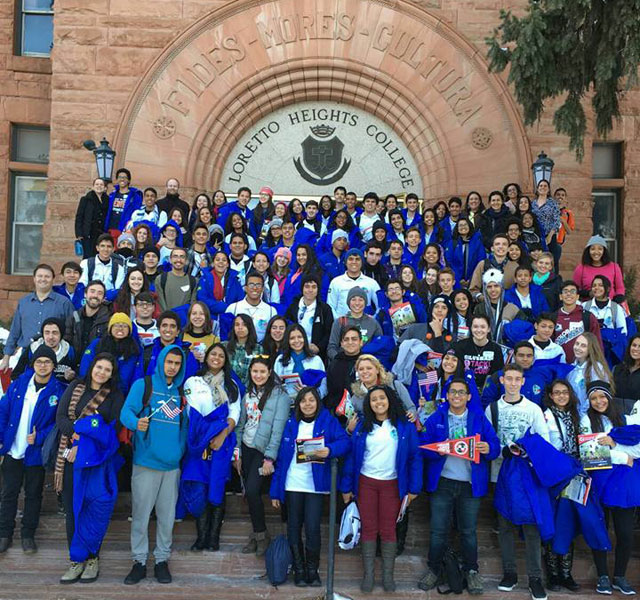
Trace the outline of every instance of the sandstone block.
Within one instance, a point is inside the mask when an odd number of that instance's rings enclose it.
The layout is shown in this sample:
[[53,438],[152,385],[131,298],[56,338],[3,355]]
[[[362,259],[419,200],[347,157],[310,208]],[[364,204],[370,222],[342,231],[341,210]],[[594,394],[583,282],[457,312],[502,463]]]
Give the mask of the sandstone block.
[[138,49],[128,48],[119,48],[105,47],[97,49],[97,59],[96,63],[100,72],[106,75],[116,75],[120,76],[127,75],[140,75],[145,69],[148,63],[157,53],[155,50],[142,48]]
[[162,48],[168,44],[179,32],[174,29],[156,30],[138,28],[134,29],[112,29],[109,33],[109,44],[112,46],[118,46],[154,48]]

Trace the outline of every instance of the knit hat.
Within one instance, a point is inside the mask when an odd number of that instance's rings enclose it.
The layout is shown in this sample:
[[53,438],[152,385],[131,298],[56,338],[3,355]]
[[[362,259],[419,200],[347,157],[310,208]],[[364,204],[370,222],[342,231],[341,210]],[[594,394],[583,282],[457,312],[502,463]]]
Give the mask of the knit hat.
[[44,330],[44,327],[47,325],[53,324],[57,326],[59,330],[61,335],[64,335],[65,331],[65,325],[63,320],[59,318],[55,317],[49,317],[43,321],[41,328],[41,334]]
[[349,290],[347,297],[347,305],[348,307],[350,302],[354,297],[359,297],[363,299],[366,304],[367,300],[367,296],[364,290],[360,286],[355,286]]
[[268,232],[274,227],[279,227],[281,228],[283,224],[283,220],[279,218],[275,218],[271,221],[270,221],[267,227],[267,232]]
[[222,226],[218,224],[210,224],[209,229],[210,235],[215,235],[213,234],[218,233],[224,235],[224,230]]
[[603,246],[604,249],[608,248],[608,246],[607,242],[603,237],[598,235],[593,235],[588,241],[585,247],[589,247],[593,245],[599,245]]
[[362,260],[360,261],[364,262],[364,257],[362,251],[357,248],[351,248],[346,252],[345,257],[345,262],[349,257],[353,256],[357,256]]
[[595,391],[600,391],[604,393],[610,401],[612,400],[613,396],[612,397],[611,387],[609,383],[605,381],[601,380],[595,380],[587,384],[587,398]]
[[153,246],[147,246],[142,250],[141,255],[143,257],[149,253],[154,253],[158,258],[159,260],[160,256],[160,253],[157,247]]
[[274,194],[273,191],[270,187],[267,186],[263,186],[260,190],[260,195],[265,194],[269,195],[271,199],[272,199]]
[[332,234],[331,240],[332,244],[338,239],[342,238],[348,241],[348,235],[345,231],[340,229],[336,229]]
[[278,258],[279,256],[283,256],[286,257],[291,263],[292,255],[292,254],[289,248],[283,246],[283,247],[278,248],[274,256],[274,260]]
[[38,358],[46,358],[52,361],[54,365],[54,367],[57,366],[57,360],[56,355],[53,349],[49,347],[42,343],[33,353],[30,363],[32,367]]
[[111,329],[115,324],[125,324],[128,326],[130,333],[132,330],[132,323],[130,317],[125,313],[121,312],[117,312],[112,315],[109,321],[108,326],[109,333]]
[[482,280],[484,287],[490,283],[497,283],[502,285],[503,279],[503,274],[499,269],[491,268],[483,274]]
[[127,242],[131,244],[134,249],[136,245],[136,243],[135,239],[133,235],[129,233],[123,233],[118,237],[117,247],[121,247],[122,243]]

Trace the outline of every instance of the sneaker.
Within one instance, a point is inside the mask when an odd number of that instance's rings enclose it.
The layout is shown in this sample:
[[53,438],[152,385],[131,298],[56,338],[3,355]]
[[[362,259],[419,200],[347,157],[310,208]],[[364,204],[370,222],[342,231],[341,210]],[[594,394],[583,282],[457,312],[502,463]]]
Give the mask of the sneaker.
[[169,570],[167,561],[162,561],[155,564],[154,569],[154,575],[158,583],[164,584],[168,584],[172,582],[172,577]]
[[484,590],[484,583],[483,579],[479,573],[475,570],[469,570],[466,574],[467,588],[469,595],[481,595]]
[[79,580],[84,570],[85,563],[75,562],[71,562],[70,566],[60,579],[60,584],[72,584]]
[[612,587],[620,592],[625,595],[635,595],[636,591],[631,587],[625,577],[613,576],[613,582]]
[[512,591],[516,586],[518,582],[518,578],[516,573],[505,573],[502,579],[498,585],[498,590],[503,591]]
[[98,579],[99,573],[99,559],[96,557],[88,559],[85,568],[80,578],[80,583],[90,583],[94,582]]
[[542,582],[541,578],[529,578],[529,589],[532,600],[547,600],[547,594]]
[[612,593],[612,588],[609,577],[606,575],[598,577],[596,589],[596,592],[600,594],[611,595]]
[[418,583],[418,587],[425,591],[433,590],[436,586],[438,581],[438,577],[428,566],[426,574],[423,577]]
[[141,580],[146,578],[147,574],[146,566],[141,563],[136,561],[133,565],[130,571],[124,580],[124,585],[133,585],[138,584]]
[[24,536],[21,540],[22,549],[25,554],[35,554],[37,551],[37,547],[33,537],[28,538]]

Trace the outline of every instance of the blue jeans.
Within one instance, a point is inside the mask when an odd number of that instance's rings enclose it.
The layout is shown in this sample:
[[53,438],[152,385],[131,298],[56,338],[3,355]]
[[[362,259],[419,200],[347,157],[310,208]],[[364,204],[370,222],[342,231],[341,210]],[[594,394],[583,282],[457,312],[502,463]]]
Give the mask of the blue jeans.
[[473,497],[471,482],[457,481],[441,477],[436,490],[431,494],[430,505],[431,509],[430,540],[428,562],[429,566],[434,573],[440,573],[442,562],[448,543],[451,526],[452,514],[455,506],[457,521],[457,527],[460,537],[463,566],[464,571],[478,570],[477,555],[477,519],[481,501],[481,497]]
[[305,542],[306,548],[320,552],[321,538],[320,526],[325,495],[316,493],[294,492],[286,491],[287,522],[287,535],[290,544],[302,547],[302,531],[303,525],[305,530]]

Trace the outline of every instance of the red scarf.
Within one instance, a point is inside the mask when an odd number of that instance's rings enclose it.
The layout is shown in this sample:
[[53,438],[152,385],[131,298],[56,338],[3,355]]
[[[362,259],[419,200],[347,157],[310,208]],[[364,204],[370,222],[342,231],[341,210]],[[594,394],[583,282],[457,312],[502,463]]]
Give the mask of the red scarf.
[[219,276],[213,268],[211,271],[214,285],[213,294],[215,301],[223,301],[225,293],[224,286],[222,281],[223,277]]

